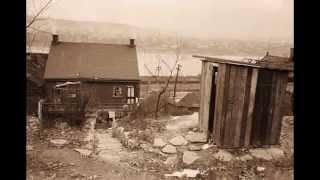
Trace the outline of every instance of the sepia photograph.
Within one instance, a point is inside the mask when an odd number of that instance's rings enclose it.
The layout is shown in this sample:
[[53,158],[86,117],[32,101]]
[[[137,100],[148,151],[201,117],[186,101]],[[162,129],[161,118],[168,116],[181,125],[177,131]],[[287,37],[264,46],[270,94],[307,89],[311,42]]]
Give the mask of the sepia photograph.
[[89,0],[26,0],[26,166],[26,180],[180,180],[192,179],[215,180],[294,180],[294,27],[294,0]]

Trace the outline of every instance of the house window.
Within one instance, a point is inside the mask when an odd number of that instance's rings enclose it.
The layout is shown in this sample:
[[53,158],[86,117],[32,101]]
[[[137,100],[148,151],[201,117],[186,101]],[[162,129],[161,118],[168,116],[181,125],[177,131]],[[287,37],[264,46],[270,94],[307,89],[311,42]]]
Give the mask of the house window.
[[128,86],[127,97],[127,104],[134,104],[135,102],[134,91],[134,87],[132,86]]
[[122,88],[120,87],[113,87],[113,97],[121,97],[122,95]]

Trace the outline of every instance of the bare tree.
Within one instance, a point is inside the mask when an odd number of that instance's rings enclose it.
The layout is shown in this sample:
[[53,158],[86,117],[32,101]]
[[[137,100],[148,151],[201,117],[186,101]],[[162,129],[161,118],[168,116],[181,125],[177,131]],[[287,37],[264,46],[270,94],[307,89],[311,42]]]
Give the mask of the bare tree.
[[155,113],[155,119],[158,119],[159,107],[161,98],[163,94],[167,91],[170,81],[172,77],[173,72],[178,62],[179,61],[175,61],[175,62],[174,66],[170,69],[170,74],[166,81],[165,86],[162,87],[157,96],[157,99]]
[[181,39],[178,38],[178,36],[176,36],[176,46],[175,53],[176,57],[174,65],[171,67],[160,57],[162,56],[158,56],[164,64],[165,64],[169,71],[169,76],[166,80],[164,87],[163,85],[157,96],[157,100],[156,104],[155,113],[154,112],[155,119],[158,119],[158,115],[160,108],[160,101],[162,96],[167,90],[169,86],[169,84],[173,75],[173,73],[177,65],[181,58],[182,43]]
[[39,18],[42,13],[46,10],[47,10],[47,9],[53,0],[48,0],[40,9],[39,11],[35,13],[35,15],[31,18],[30,22],[27,23],[26,27],[27,29],[31,27],[32,24],[33,26],[34,22],[37,22],[35,21],[40,20],[40,18]]
[[[37,26],[35,26],[35,22],[42,20],[46,20],[46,18],[41,17],[45,11],[49,8],[49,5],[54,1],[52,0],[37,0],[37,2],[34,1],[36,0],[31,0],[33,1],[29,2],[29,5],[32,6],[34,12],[33,13],[31,12],[27,13],[28,16],[31,16],[31,20],[27,22],[26,26],[27,36],[27,49],[30,51],[33,44],[36,40],[40,32],[41,33],[52,34],[51,32],[46,31],[41,28],[39,28],[45,24],[37,24]],[[29,8],[28,11],[31,11],[31,8]],[[36,6],[37,4],[37,8]]]

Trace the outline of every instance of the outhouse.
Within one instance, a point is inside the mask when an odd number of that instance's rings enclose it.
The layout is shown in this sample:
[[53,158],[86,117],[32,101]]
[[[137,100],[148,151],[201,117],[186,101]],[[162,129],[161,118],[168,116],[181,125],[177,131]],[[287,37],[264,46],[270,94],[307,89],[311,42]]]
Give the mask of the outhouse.
[[270,61],[265,57],[267,61],[253,62],[243,62],[200,56],[192,56],[194,57],[201,58],[202,62],[201,85],[200,90],[201,92],[199,118],[199,127],[202,132],[206,133],[208,138],[211,137],[218,147],[228,148],[249,147],[255,147],[278,144],[280,135],[282,117],[281,106],[285,93],[289,72],[293,72],[293,63],[288,57],[279,63],[274,63]]

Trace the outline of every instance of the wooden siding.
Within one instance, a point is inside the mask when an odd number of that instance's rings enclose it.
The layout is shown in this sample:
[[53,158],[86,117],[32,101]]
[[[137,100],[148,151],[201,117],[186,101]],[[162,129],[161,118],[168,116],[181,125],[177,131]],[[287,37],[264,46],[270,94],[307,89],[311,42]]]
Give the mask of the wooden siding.
[[215,109],[214,128],[214,133],[213,137],[218,146],[229,147],[239,147],[244,145],[245,140],[246,130],[249,130],[247,122],[250,103],[250,99],[255,98],[250,95],[251,89],[251,85],[254,85],[256,80],[252,74],[258,69],[239,66],[235,66],[224,64],[220,64],[218,70],[217,91]]
[[[201,87],[200,118],[200,129],[204,132],[208,132],[208,130],[213,129],[213,139],[219,147],[230,148],[236,148],[246,146],[258,146],[275,144],[279,143],[282,116],[281,107],[287,83],[288,72],[284,71],[278,71],[252,67],[240,66],[232,64],[219,64],[216,84],[216,88],[212,79],[214,77],[212,71],[210,71],[210,62],[203,62],[202,67]],[[212,87],[216,89],[215,96],[210,94]],[[214,127],[208,128],[209,124]],[[214,111],[209,109],[214,107]],[[215,118],[208,118],[212,116]]]
[[284,112],[281,112],[281,107],[285,93],[288,77],[288,73],[284,72],[265,70],[260,70],[259,75],[256,93],[255,109],[253,115],[254,120],[252,124],[253,128],[253,132],[251,134],[251,145],[255,146],[268,145],[278,144],[280,135],[282,117]]
[[[107,105],[114,106],[121,106],[127,103],[127,92],[128,86],[134,86],[134,93],[135,97],[140,97],[140,87],[138,82],[84,82],[81,87],[81,94],[89,97],[89,106],[109,106]],[[47,83],[46,84],[46,93],[47,97],[51,97],[52,88],[57,82],[49,82]],[[121,87],[122,89],[122,96],[120,97],[113,97],[113,87]],[[65,81],[60,81],[63,82]]]

